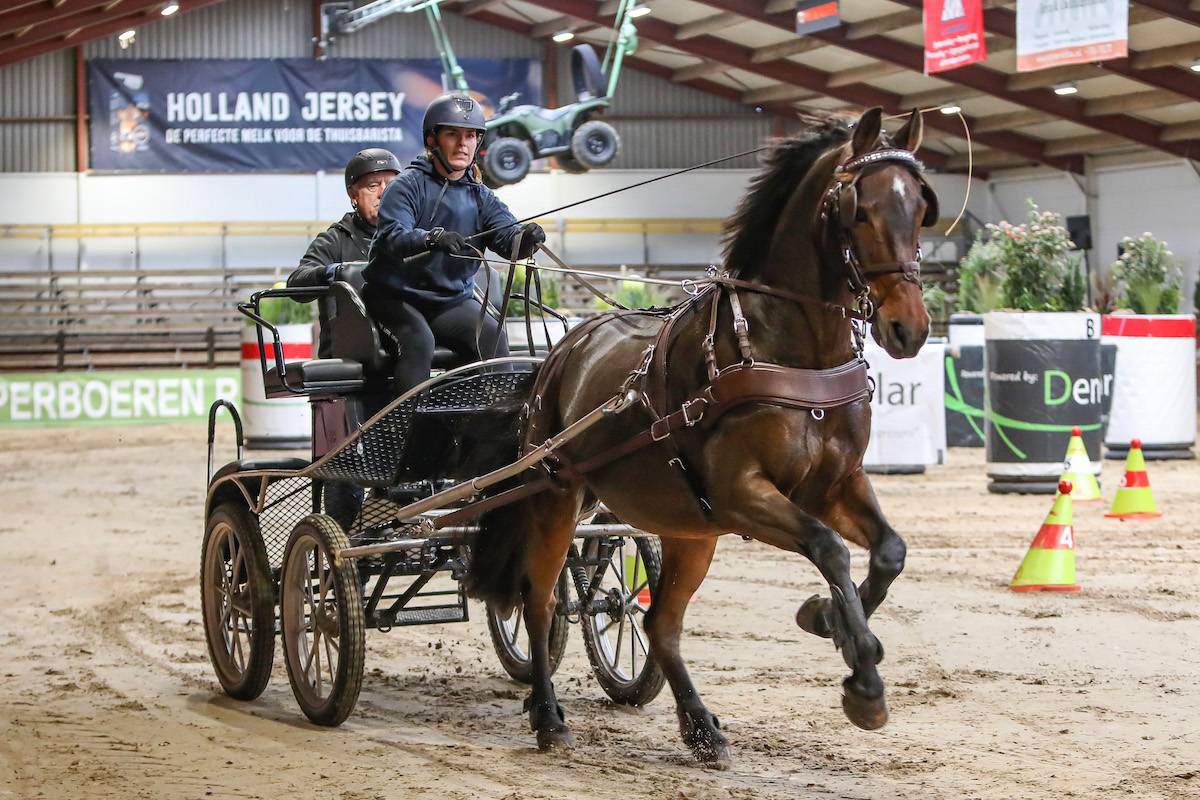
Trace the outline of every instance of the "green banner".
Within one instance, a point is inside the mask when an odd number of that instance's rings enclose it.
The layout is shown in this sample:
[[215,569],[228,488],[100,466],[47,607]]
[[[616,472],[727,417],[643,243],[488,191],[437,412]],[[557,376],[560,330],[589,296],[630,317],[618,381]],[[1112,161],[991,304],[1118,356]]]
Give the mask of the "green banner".
[[78,373],[0,373],[0,427],[18,427],[150,423],[206,419],[209,407],[218,398],[240,403],[241,386],[240,373],[236,367],[227,369],[88,372]]

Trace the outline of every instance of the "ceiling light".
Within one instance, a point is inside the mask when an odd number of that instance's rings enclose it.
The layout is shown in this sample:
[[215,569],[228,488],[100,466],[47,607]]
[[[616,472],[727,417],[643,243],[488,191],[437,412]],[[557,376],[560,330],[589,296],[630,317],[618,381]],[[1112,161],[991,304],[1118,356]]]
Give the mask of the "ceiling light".
[[1056,84],[1053,88],[1054,94],[1061,96],[1065,96],[1074,94],[1078,92],[1078,86],[1073,82],[1063,82],[1065,83]]
[[571,31],[565,30],[554,34],[551,39],[557,43],[565,43],[575,38],[575,34]]
[[1190,67],[1191,71],[1200,72],[1200,60],[1195,61]]
[[162,7],[160,11],[161,15],[165,17],[175,14],[179,9],[179,4],[176,2],[167,2]]
[[942,106],[939,110],[943,115],[950,115],[960,113],[962,110],[960,106],[955,104],[950,104]]
[[121,49],[127,49],[135,42],[136,32],[134,29],[130,29],[123,32],[118,35],[118,43]]
[[644,4],[635,6],[627,12],[630,18],[638,18],[650,14],[652,10],[649,6]]

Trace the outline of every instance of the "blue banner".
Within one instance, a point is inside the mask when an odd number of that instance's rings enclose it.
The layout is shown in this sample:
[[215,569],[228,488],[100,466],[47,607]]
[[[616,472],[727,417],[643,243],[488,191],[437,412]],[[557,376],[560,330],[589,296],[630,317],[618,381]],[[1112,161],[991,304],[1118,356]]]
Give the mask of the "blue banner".
[[[421,151],[420,123],[426,104],[443,92],[439,59],[352,59],[116,60],[96,59],[88,62],[91,169],[99,170],[157,172],[233,172],[267,170],[301,172],[342,169],[348,158],[361,149],[381,145],[406,162]],[[472,93],[488,111],[503,95],[520,91],[522,103],[542,103],[541,65],[535,59],[461,59]]]

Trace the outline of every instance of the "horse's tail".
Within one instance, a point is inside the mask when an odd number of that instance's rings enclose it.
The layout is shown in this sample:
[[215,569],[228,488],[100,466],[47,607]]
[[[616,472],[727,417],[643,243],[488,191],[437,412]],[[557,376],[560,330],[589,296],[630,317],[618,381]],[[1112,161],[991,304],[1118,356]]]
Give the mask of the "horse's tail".
[[528,584],[526,562],[526,537],[534,528],[532,500],[528,498],[487,511],[479,519],[479,529],[472,540],[470,564],[465,583],[467,594],[484,601],[506,617],[521,601],[523,592]]

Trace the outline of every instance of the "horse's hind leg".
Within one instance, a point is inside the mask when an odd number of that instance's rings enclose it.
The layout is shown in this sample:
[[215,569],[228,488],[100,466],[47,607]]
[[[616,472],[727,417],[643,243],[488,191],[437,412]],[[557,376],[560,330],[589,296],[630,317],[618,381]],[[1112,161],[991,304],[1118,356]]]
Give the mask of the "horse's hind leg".
[[574,742],[561,707],[558,703],[551,677],[549,654],[549,635],[556,609],[555,588],[574,534],[580,499],[580,491],[546,492],[526,502],[535,511],[529,515],[530,529],[521,533],[528,537],[525,561],[525,583],[522,589],[523,613],[529,639],[533,672],[532,691],[527,703],[531,728],[536,734],[539,749],[570,748]]
[[680,637],[687,604],[707,573],[716,545],[716,538],[698,539],[663,539],[661,576],[645,624],[653,656],[668,680],[677,703],[677,710],[682,738],[698,760],[724,768],[729,765],[729,749],[727,740],[720,730],[719,721],[704,705],[688,673],[680,652]]
[[[869,618],[884,600],[891,584],[903,570],[907,545],[884,518],[868,479],[863,471],[859,470],[847,479],[842,492],[827,515],[830,525],[851,541],[868,548],[870,552],[868,574],[858,589],[865,614]],[[834,633],[833,607],[830,599],[815,595],[807,600],[797,612],[797,622],[801,628],[811,633],[828,638]],[[877,660],[883,660],[881,650]]]

